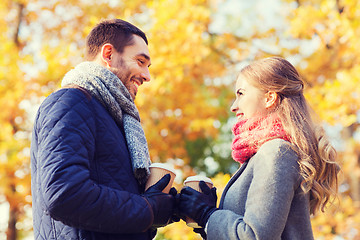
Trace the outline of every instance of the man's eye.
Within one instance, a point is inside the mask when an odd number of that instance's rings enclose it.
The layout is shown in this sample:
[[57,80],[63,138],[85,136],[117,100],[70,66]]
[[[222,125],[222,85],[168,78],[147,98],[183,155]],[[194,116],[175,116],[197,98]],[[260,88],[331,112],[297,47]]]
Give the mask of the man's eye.
[[144,64],[145,62],[144,61],[139,59],[138,61],[140,64]]

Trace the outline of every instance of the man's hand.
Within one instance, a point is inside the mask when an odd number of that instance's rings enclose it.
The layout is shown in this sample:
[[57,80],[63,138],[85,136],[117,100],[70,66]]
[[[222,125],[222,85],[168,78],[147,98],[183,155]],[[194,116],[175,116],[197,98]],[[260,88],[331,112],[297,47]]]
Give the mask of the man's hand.
[[168,184],[170,180],[170,174],[166,174],[165,176],[160,179],[157,183],[150,187],[144,192],[143,196],[148,202],[151,206],[153,212],[154,218],[153,224],[152,226],[156,228],[164,226],[168,224],[173,214],[173,210],[175,206],[175,198],[173,195],[164,193],[162,191]]

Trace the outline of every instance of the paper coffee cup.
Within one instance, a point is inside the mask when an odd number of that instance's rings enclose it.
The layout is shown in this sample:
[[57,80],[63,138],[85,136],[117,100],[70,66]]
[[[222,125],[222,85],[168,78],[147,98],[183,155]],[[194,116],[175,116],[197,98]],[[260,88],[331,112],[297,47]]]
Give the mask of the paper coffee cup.
[[[213,184],[210,178],[204,176],[200,176],[199,175],[195,176],[191,176],[187,178],[184,182],[184,186],[188,186],[199,192],[202,192],[200,188],[199,183],[200,181],[204,181],[208,186],[210,188],[214,187],[213,186]],[[186,221],[187,226],[194,228],[201,228],[194,220],[188,217],[187,216]]]
[[161,163],[154,163],[150,165],[150,175],[145,187],[145,191],[151,186],[155,184],[165,175],[169,173],[171,177],[171,178],[168,185],[164,188],[163,192],[165,193],[169,193],[170,190],[174,181],[175,177],[176,176],[175,171],[169,164]]

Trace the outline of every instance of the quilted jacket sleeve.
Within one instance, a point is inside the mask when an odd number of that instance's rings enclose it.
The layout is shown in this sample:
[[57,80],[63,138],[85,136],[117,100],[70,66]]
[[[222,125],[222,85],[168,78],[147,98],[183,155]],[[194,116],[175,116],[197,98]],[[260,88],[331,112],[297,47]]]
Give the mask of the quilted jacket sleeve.
[[42,199],[44,211],[54,219],[74,227],[87,230],[114,233],[130,233],[146,231],[152,223],[153,219],[152,211],[147,202],[140,195],[118,190],[98,184],[91,180],[89,168],[89,159],[93,157],[96,138],[95,133],[95,124],[91,102],[84,94],[77,90],[69,89],[59,91],[44,102],[39,110],[34,129],[36,150],[34,154],[36,161],[36,179],[37,185],[36,194]]

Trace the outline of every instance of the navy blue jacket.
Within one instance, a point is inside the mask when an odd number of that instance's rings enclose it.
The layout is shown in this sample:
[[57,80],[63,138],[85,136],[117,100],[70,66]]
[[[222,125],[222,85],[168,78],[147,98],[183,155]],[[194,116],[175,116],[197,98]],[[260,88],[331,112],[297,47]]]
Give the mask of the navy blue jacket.
[[144,198],[140,196],[140,189],[134,176],[123,130],[118,126],[100,102],[86,94],[81,90],[73,88],[66,88],[52,94],[43,102],[38,111],[35,121],[31,145],[31,178],[33,206],[34,235],[36,239],[77,239],[99,239],[103,240],[128,239],[151,239],[155,233],[149,229],[153,221],[153,214],[150,206]]

